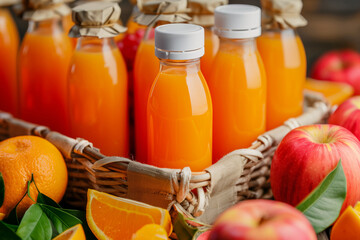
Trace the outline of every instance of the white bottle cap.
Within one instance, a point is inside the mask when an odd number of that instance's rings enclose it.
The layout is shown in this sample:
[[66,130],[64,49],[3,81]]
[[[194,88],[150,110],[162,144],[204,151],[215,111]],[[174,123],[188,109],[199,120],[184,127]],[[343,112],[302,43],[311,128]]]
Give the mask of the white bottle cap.
[[232,39],[236,39],[251,38],[257,37],[261,35],[261,12],[260,8],[255,6],[243,4],[231,4],[227,5],[220,6],[215,9],[215,22],[214,29],[216,34],[220,37]]
[[179,60],[186,60],[198,58],[202,57],[204,54],[204,31],[203,27],[197,25],[189,24],[167,24],[156,27],[155,32],[155,54],[158,58],[162,59]]

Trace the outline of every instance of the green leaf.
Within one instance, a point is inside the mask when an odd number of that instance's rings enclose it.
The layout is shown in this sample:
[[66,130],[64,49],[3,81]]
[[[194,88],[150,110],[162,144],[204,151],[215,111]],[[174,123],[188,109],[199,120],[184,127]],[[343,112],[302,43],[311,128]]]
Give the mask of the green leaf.
[[3,177],[1,171],[0,173],[0,207],[2,207],[4,201],[5,195],[5,185]]
[[18,225],[9,224],[3,221],[0,221],[1,222],[6,226],[12,230],[14,232],[16,232],[18,228]]
[[79,210],[65,209],[61,209],[64,211],[76,217],[82,221],[84,223],[82,224],[86,237],[87,240],[97,240],[97,239],[92,232],[89,227],[87,223],[86,216],[86,212],[84,211]]
[[33,180],[27,182],[27,194],[30,199],[34,202],[36,201],[31,197],[30,192],[30,188],[32,181]]
[[7,218],[5,220],[7,223],[17,225],[20,223],[18,219],[17,212],[17,207],[16,205],[9,214]]
[[17,225],[20,223],[17,215],[17,207],[24,198],[26,197],[27,193],[28,192],[26,192],[21,199],[11,211],[8,216],[5,220],[7,223]]
[[42,209],[38,204],[33,204],[26,212],[22,220],[16,233],[24,240],[50,240],[52,236],[52,231],[51,222]]
[[61,208],[61,206],[52,199],[44,194],[43,195],[40,191],[38,194],[37,201],[37,203],[39,203],[54,207],[59,208]]
[[86,222],[86,212],[84,211],[79,210],[67,209],[61,209],[64,211],[78,218],[83,222]]
[[347,187],[346,183],[346,179],[340,159],[335,169],[331,171],[317,187],[296,207],[299,210],[305,215],[312,225],[316,233],[320,233],[332,224],[338,217],[342,206],[346,196]]
[[21,240],[21,238],[15,233],[11,227],[7,224],[2,221],[0,221],[0,236],[1,240]]
[[53,224],[55,228],[59,234],[66,230],[67,229],[78,224],[82,224],[82,221],[76,217],[66,212],[61,209],[57,208],[48,205],[42,204],[38,204],[41,208],[46,214]]
[[182,214],[179,212],[175,220],[174,225],[174,230],[178,238],[178,239],[185,240],[192,240],[195,234],[199,229],[204,230],[202,229],[207,228],[209,227],[200,223],[194,219],[187,218]]

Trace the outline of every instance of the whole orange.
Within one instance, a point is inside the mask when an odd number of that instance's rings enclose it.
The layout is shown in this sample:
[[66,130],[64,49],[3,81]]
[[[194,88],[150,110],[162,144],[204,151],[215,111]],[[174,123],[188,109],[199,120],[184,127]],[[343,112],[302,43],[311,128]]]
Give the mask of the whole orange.
[[[40,192],[51,198],[58,203],[61,200],[65,192],[68,180],[66,164],[59,150],[52,144],[46,140],[35,136],[20,136],[5,140],[0,143],[0,172],[2,173],[5,185],[5,197],[3,205],[0,209],[0,213],[8,214],[23,197],[27,190],[27,181],[31,180],[31,175],[33,174],[35,182]],[[21,217],[27,209],[34,203],[27,195],[18,205],[17,212]],[[34,184],[30,185],[30,196],[36,201],[38,193]]]

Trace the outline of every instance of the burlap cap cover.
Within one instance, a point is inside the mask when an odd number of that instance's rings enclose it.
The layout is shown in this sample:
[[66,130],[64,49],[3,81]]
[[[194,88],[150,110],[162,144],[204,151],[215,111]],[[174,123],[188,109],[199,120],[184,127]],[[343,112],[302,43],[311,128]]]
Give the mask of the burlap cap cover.
[[214,15],[215,8],[219,6],[228,4],[228,0],[188,0],[189,14],[192,18],[193,19],[189,22],[191,23],[203,26],[204,27],[214,26],[214,21],[215,20]]
[[301,15],[301,11],[303,6],[302,0],[261,0],[263,17],[262,15],[262,25],[264,29],[282,29],[302,27],[307,25],[307,20]]
[[72,5],[72,7],[74,7],[85,3],[97,1],[106,2],[114,2],[119,3],[123,0],[77,0],[79,1],[75,1]]
[[19,13],[23,13],[22,17],[24,20],[41,21],[51,19],[61,18],[71,13],[71,9],[65,4],[73,0],[23,0],[22,5],[15,10]]
[[185,13],[188,11],[187,6],[187,0],[167,0],[163,1],[145,0],[138,0],[137,5],[141,13],[135,17],[134,21],[141,25],[148,26],[152,26],[159,22],[174,23],[187,22],[192,19]]
[[117,36],[117,35],[126,31],[126,28],[121,25],[120,20],[121,11],[120,7],[117,3],[113,2],[102,2],[99,1],[95,2],[89,2],[78,6],[73,9],[72,17],[75,24],[71,29],[69,35],[71,37],[82,37],[86,36],[93,37],[104,38]]
[[0,0],[0,7],[15,5],[16,4],[21,3],[21,0]]

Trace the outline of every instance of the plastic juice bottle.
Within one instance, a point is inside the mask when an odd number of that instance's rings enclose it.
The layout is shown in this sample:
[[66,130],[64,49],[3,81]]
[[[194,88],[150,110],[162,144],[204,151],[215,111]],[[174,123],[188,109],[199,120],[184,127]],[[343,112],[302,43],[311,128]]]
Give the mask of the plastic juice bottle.
[[290,29],[278,30],[266,30],[257,40],[258,47],[266,70],[268,84],[267,85],[267,129],[269,130],[277,127],[283,124],[287,119],[301,115],[303,107],[303,90],[306,78],[306,57],[304,47],[300,38],[293,29],[289,28]]
[[212,106],[210,94],[207,84],[200,70],[200,58],[204,53],[204,31],[201,26],[189,24],[169,24],[160,26],[155,29],[155,54],[160,60],[160,70],[151,88],[147,108],[148,154],[148,163],[159,167],[174,168],[180,169],[189,166],[192,171],[200,171],[211,165],[212,155]]
[[217,35],[213,31],[212,27],[214,23],[214,9],[218,6],[224,5],[228,3],[228,0],[188,0],[189,15],[193,18],[190,23],[198,25],[203,26],[205,30],[205,53],[201,60],[201,70],[206,80],[208,80],[210,76],[213,61],[219,48],[219,39]]
[[5,111],[17,115],[17,86],[18,88],[16,73],[17,58],[17,54],[19,42],[19,38],[15,23],[14,22],[9,11],[5,8],[1,8],[1,2],[0,4],[0,67],[0,111]]
[[146,116],[147,102],[152,84],[159,70],[160,65],[158,60],[154,54],[155,44],[152,36],[153,30],[152,26],[157,26],[171,22],[186,22],[191,19],[189,16],[183,13],[187,11],[187,6],[188,2],[184,0],[169,1],[165,3],[165,1],[142,1],[141,5],[138,1],[139,10],[143,13],[137,17],[136,21],[140,24],[148,26],[143,39],[139,46],[135,59],[134,68],[134,89],[135,141],[135,159],[140,162],[146,162],[147,156],[147,121]]
[[249,5],[234,4],[217,7],[215,11],[215,32],[220,38],[220,48],[216,56],[214,61],[210,78],[208,82],[213,102],[214,110],[214,125],[213,162],[215,162],[228,153],[237,149],[249,147],[256,138],[265,131],[266,85],[266,75],[260,55],[257,50],[255,38],[261,34],[261,28],[260,23],[261,19],[260,12],[260,8]]
[[134,19],[136,15],[140,14],[140,10],[139,9],[136,5],[133,7],[132,14],[128,20],[127,25],[127,32],[128,34],[132,34],[136,32],[139,29],[146,29],[146,26],[141,25],[135,22]]
[[[63,18],[63,23],[64,31],[67,35],[68,34],[71,28],[74,24],[72,20],[72,15],[70,14],[68,15]],[[71,38],[69,37],[73,47],[75,50],[77,43],[77,38]]]
[[144,39],[140,44],[135,58],[134,69],[134,98],[135,120],[135,138],[136,142],[135,146],[136,156],[136,160],[142,162],[146,162],[147,156],[147,133],[146,116],[147,102],[151,87],[154,80],[159,70],[160,65],[158,60],[154,53],[155,43],[153,37],[148,39]]
[[[106,36],[99,35],[93,37],[85,32],[83,34],[74,32],[70,33],[80,37],[70,65],[68,78],[69,82],[69,97],[70,123],[71,135],[89,140],[106,155],[113,155],[127,157],[129,156],[127,91],[127,72],[124,60],[114,41],[114,36],[120,33],[119,32]],[[105,3],[92,2],[77,6],[73,10],[76,18],[78,22],[79,28],[88,28],[92,25],[100,28],[106,25],[118,30],[118,22],[101,22],[101,19],[95,19],[90,16],[108,14],[107,19],[119,19],[120,15],[120,8],[117,4],[109,2]]]
[[212,27],[208,27],[206,28],[205,29],[205,53],[203,57],[201,59],[201,69],[204,75],[205,79],[209,79],[211,74],[212,66],[212,64],[218,51],[220,43],[218,36],[214,34],[214,33],[211,28]]
[[53,130],[58,131],[64,134],[68,134],[67,97],[67,72],[73,49],[72,45],[62,26],[63,20],[55,18],[36,22],[30,19],[28,29],[21,46],[19,54],[20,114],[22,119],[39,124],[47,125]]

